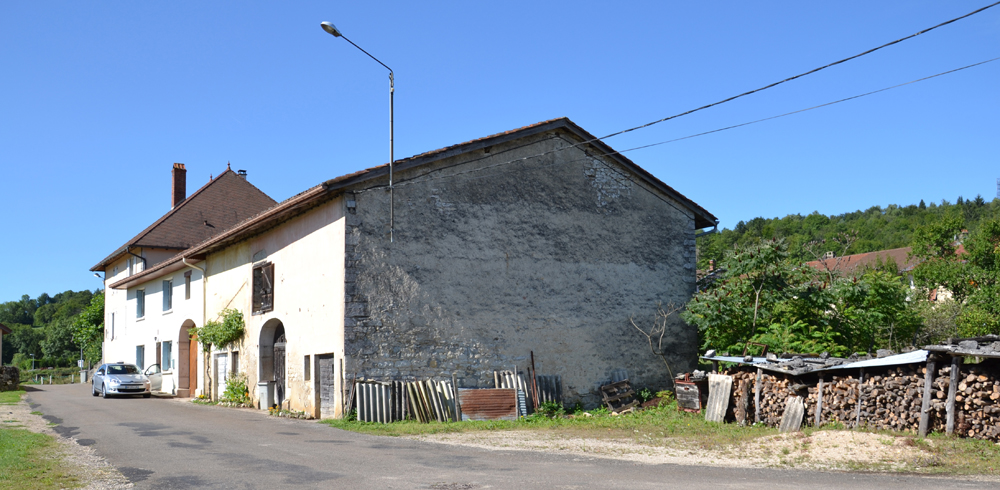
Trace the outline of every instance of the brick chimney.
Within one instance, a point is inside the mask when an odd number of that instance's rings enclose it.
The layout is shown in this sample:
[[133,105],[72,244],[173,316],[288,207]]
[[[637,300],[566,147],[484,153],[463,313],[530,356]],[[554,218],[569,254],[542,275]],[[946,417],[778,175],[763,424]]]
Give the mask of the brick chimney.
[[171,188],[172,198],[172,209],[174,208],[186,199],[186,171],[184,163],[174,163],[172,170],[172,184]]

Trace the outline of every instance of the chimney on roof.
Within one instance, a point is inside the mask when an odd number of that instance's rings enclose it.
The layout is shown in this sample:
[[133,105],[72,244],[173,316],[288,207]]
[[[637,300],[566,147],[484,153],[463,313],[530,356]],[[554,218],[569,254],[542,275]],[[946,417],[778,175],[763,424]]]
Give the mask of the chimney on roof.
[[171,188],[172,200],[171,198],[172,205],[171,209],[176,207],[186,199],[186,171],[184,163],[174,163],[172,170],[172,184]]
[[239,177],[243,178],[245,181],[247,178],[247,171],[242,169],[239,169],[237,173]]

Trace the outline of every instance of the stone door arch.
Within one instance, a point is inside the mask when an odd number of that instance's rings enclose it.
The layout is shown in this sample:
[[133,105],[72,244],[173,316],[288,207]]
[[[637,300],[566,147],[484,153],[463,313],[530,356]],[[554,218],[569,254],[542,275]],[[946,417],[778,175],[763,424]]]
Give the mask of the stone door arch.
[[280,406],[281,402],[288,398],[286,378],[286,364],[285,360],[286,344],[285,330],[281,320],[272,319],[265,323],[261,330],[258,346],[259,353],[258,376],[258,381],[274,381],[274,402]]

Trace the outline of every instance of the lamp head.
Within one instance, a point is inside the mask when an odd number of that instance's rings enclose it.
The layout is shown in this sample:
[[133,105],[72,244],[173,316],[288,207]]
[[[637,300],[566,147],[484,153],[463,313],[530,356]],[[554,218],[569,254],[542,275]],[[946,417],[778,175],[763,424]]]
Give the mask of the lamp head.
[[323,30],[336,37],[341,37],[342,33],[330,22],[325,21],[320,23]]

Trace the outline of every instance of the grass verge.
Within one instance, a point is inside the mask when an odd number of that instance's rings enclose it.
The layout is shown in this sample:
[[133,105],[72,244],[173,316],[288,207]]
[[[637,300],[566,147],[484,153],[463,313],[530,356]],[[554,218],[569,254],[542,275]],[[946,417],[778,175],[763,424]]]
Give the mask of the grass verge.
[[777,434],[776,429],[759,426],[749,426],[741,427],[735,424],[722,424],[705,421],[704,415],[678,411],[676,402],[672,401],[659,407],[616,416],[610,415],[607,410],[596,410],[571,414],[567,417],[535,414],[515,421],[470,421],[459,423],[420,423],[413,421],[402,421],[386,424],[327,419],[320,421],[330,426],[356,432],[376,435],[393,436],[503,430],[519,430],[558,434],[565,437],[620,440],[629,438],[648,445],[667,445],[678,440],[702,449],[719,449],[763,436]]
[[[0,427],[0,488],[7,488],[23,490],[72,488],[81,486],[77,478],[70,473],[63,462],[60,448],[52,436],[37,433],[15,426],[5,425]],[[0,404],[10,404],[17,403],[24,391],[0,392]]]
[[[577,412],[570,418],[533,415],[514,421],[474,421],[458,423],[422,423],[403,421],[385,424],[325,419],[320,422],[333,427],[360,433],[385,436],[399,436],[490,431],[529,431],[541,437],[552,435],[565,438],[628,441],[647,446],[675,446],[732,456],[739,445],[777,434],[777,429],[758,426],[741,427],[733,423],[721,424],[704,421],[704,415],[677,411],[677,403],[672,401],[659,407],[613,417],[604,410],[593,410],[590,417]],[[895,443],[918,449],[912,461],[861,461],[830,466],[846,470],[912,472],[926,474],[971,475],[1000,475],[1000,445],[987,441],[935,434],[921,440],[911,433],[872,431],[885,439],[878,439],[887,449]],[[781,455],[782,465],[796,467],[806,462],[796,460],[799,456],[775,447],[773,454],[767,449],[773,443],[764,441],[760,450],[767,454]],[[844,430],[838,423],[819,429],[805,427],[798,437],[804,440],[816,432]],[[832,450],[844,450],[833,445]],[[823,458],[818,454],[809,458]],[[810,463],[821,462],[814,459]]]
[[26,393],[26,392],[22,390],[12,391],[0,392],[0,405],[6,405],[18,403],[20,400],[22,395]]

